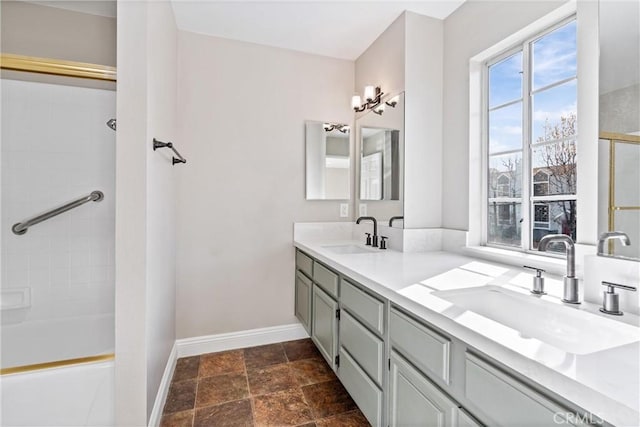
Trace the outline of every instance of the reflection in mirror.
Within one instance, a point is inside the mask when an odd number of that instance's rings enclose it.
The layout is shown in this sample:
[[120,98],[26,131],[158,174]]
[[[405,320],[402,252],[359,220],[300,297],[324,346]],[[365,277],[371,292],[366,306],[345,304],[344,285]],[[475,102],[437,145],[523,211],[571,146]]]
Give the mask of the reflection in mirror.
[[631,245],[623,246],[619,240],[610,242],[605,249],[611,256],[640,259],[640,3],[623,1],[599,1],[600,37],[600,110],[599,127],[600,131],[599,162],[599,234],[605,231],[622,231],[630,237]]
[[381,100],[380,104],[359,116],[356,122],[357,160],[357,177],[359,204],[366,204],[367,215],[373,216],[382,223],[386,223],[392,218],[396,218],[392,226],[398,228],[403,226],[404,144],[404,93],[391,94]]
[[305,124],[306,156],[306,200],[346,200],[350,198],[350,127],[345,124],[308,121]]
[[361,132],[362,139],[361,156],[360,200],[399,200],[399,178],[399,130],[382,128],[382,129],[362,127]]

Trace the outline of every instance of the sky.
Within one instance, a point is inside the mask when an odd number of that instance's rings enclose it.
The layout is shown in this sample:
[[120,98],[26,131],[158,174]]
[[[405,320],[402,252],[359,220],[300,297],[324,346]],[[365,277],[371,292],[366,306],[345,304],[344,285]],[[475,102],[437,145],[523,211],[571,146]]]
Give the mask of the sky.
[[[548,89],[543,88],[576,75],[576,21],[574,20],[536,40],[532,45],[532,88],[534,92],[532,103],[533,119],[532,142],[544,135],[543,127],[547,118],[551,125],[559,122],[561,116],[577,111],[576,79]],[[518,100],[519,102],[491,111],[489,117],[489,137],[490,153],[495,153],[522,148],[522,84],[523,52],[519,51],[501,61],[491,66],[489,74],[489,108]]]

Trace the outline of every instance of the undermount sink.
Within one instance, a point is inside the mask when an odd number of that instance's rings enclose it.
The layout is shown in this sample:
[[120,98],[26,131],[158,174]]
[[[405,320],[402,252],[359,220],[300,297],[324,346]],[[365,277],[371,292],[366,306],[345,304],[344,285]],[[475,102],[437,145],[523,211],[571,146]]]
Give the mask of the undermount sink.
[[374,250],[365,246],[358,245],[354,244],[343,244],[339,245],[327,245],[322,247],[328,250],[337,254],[363,254],[370,253],[374,252]]
[[456,290],[437,291],[432,294],[465,310],[470,311],[508,327],[519,332],[522,337],[530,337],[572,354],[587,354],[640,341],[640,328],[607,318],[528,295],[493,286],[484,286],[477,288],[468,288]]

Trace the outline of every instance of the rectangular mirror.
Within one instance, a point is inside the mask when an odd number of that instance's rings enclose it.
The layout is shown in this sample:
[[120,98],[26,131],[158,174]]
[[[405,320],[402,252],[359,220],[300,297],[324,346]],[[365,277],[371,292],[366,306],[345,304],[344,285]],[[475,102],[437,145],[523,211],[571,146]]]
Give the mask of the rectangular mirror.
[[604,249],[613,257],[640,259],[640,59],[640,3],[629,1],[599,1],[600,66],[599,81],[599,128],[600,132],[599,153],[599,211],[598,230],[599,234],[606,231],[623,231],[629,236],[632,245],[624,246],[618,241],[612,242]]
[[350,200],[351,163],[350,148],[350,129],[348,125],[336,123],[307,121],[305,125],[306,159],[306,200]]
[[[403,217],[404,154],[404,93],[382,97],[380,104],[359,116],[356,121],[356,131],[358,167],[358,199],[360,204],[367,203],[367,214],[375,217],[381,222],[387,222],[391,217]],[[402,226],[403,220],[393,222],[395,227]]]

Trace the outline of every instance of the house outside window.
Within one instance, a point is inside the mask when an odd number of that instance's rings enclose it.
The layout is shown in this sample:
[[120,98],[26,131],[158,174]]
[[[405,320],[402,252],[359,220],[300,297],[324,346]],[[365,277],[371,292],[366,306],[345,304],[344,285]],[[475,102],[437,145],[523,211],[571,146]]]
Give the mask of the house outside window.
[[576,174],[577,170],[577,75],[576,48],[576,21],[574,16],[559,23],[486,62],[486,95],[485,124],[488,157],[486,175],[488,189],[485,207],[487,211],[486,244],[524,250],[535,250],[541,238],[547,234],[565,233],[576,240],[577,210]]

